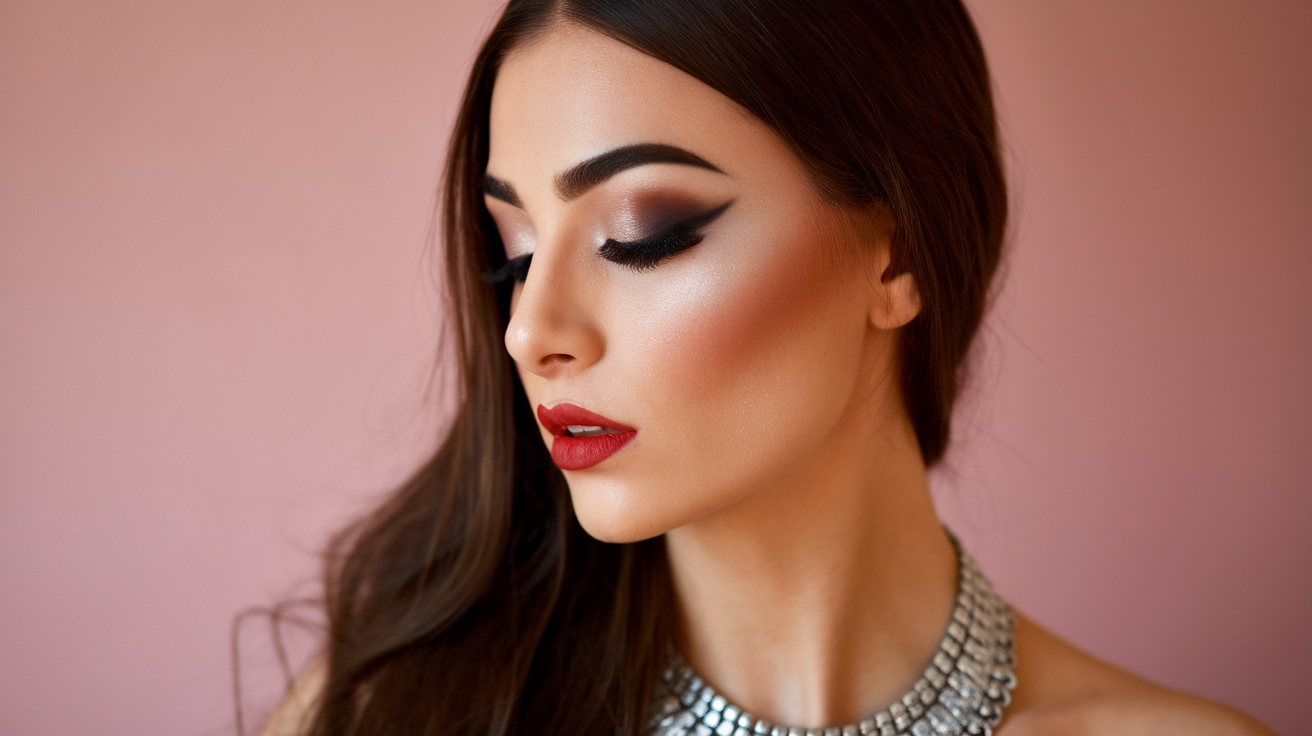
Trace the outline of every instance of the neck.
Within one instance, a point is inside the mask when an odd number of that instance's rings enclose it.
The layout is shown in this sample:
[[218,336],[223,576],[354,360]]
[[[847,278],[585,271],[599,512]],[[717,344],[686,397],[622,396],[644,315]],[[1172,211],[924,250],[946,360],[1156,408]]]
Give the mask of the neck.
[[[860,416],[837,432],[824,455],[742,502],[667,533],[667,547],[680,615],[680,651],[685,660],[707,681],[737,705],[774,722],[811,728],[853,722],[885,707],[914,683],[934,652],[951,612],[956,586],[956,555],[934,512],[914,435],[903,411],[884,417]],[[866,432],[852,431],[853,426],[870,427]]]

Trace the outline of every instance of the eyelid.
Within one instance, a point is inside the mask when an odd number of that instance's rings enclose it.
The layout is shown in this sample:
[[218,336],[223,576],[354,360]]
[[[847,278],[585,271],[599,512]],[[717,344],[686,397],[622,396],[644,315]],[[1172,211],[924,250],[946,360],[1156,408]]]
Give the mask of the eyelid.
[[654,241],[667,237],[680,231],[695,231],[707,226],[721,215],[734,202],[731,200],[726,203],[675,222],[648,236],[634,241],[611,241],[621,246],[631,246]]
[[530,266],[533,253],[529,253],[515,258],[509,259],[501,266],[495,270],[484,274],[482,278],[483,282],[489,284],[498,284],[510,281],[523,282],[526,278]]
[[600,254],[607,260],[639,270],[653,267],[666,258],[696,245],[702,241],[702,230],[726,211],[735,201],[731,200],[724,204],[674,223],[655,234],[639,240],[629,241],[618,241],[610,238],[600,247]]

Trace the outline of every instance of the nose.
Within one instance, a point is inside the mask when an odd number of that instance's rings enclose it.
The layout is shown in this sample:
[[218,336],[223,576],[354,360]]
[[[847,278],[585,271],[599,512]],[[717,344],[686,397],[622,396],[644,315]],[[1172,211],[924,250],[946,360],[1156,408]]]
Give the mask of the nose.
[[527,277],[512,302],[511,315],[505,335],[505,344],[512,358],[521,368],[544,378],[556,378],[578,373],[599,360],[604,352],[604,341],[597,319],[595,289],[589,289],[589,271],[581,261],[587,255],[539,241]]

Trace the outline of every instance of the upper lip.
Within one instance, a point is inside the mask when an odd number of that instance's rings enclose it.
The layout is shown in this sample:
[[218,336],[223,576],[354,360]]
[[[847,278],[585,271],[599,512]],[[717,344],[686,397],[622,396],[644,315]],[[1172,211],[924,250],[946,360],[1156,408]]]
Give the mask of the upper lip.
[[554,436],[567,436],[567,426],[573,425],[598,426],[608,429],[623,431],[636,431],[636,429],[617,422],[578,406],[567,403],[560,403],[550,409],[543,405],[538,406],[537,413],[540,423]]

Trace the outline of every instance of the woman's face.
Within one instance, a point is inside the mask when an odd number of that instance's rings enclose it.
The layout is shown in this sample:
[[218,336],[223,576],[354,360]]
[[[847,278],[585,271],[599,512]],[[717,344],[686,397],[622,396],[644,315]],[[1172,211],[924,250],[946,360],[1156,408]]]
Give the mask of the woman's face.
[[499,72],[492,101],[486,202],[511,259],[533,254],[526,278],[515,287],[505,339],[547,443],[566,477],[581,525],[600,540],[631,541],[654,536],[767,494],[792,492],[831,457],[869,405],[889,393],[890,333],[878,325],[888,298],[877,276],[887,257],[887,229],[822,201],[799,160],[773,131],[722,94],[677,69],[596,32],[565,25],[510,54]]

